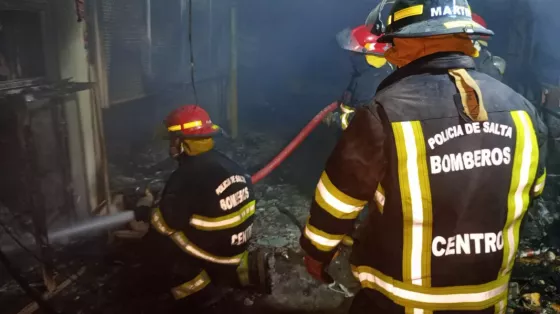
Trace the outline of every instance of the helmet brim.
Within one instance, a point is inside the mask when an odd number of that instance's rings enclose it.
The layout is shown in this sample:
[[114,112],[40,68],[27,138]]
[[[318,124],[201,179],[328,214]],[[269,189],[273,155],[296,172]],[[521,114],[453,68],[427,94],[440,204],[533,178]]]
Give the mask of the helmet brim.
[[[347,28],[337,34],[336,38],[339,45],[344,50],[365,55],[367,56],[370,55],[382,57],[385,53],[391,46],[388,44],[383,44],[375,41],[365,45],[367,46],[362,46],[358,41],[350,28]],[[371,36],[375,36],[373,40],[376,40],[376,36],[372,34]]]
[[394,38],[418,38],[451,34],[465,34],[469,36],[493,36],[494,32],[484,27],[468,18],[462,19],[457,19],[457,17],[442,17],[437,19],[433,19],[415,23],[408,25],[393,33],[385,34],[378,39],[378,42],[383,43],[391,43]]

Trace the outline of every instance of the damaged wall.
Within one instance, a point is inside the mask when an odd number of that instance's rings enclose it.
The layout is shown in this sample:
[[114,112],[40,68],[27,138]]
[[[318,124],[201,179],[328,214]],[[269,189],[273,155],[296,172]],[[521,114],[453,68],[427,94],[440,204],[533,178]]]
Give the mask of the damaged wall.
[[[97,207],[104,197],[98,195],[98,178],[103,177],[102,156],[100,152],[101,143],[99,141],[99,128],[97,124],[95,104],[92,100],[91,90],[76,93],[65,100],[65,109],[68,132],[68,136],[74,193],[74,201],[76,208],[76,214],[79,219],[84,219],[88,217],[91,209]],[[52,10],[55,22],[53,26],[56,31],[60,78],[70,78],[74,81],[81,82],[89,82],[89,68],[85,37],[86,24],[76,22],[76,10],[74,1],[56,0],[51,3]]]

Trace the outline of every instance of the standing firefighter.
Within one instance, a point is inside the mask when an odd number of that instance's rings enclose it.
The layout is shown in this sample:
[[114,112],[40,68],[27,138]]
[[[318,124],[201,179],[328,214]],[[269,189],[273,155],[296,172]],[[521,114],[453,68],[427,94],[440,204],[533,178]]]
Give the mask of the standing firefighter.
[[[387,77],[393,70],[393,68],[382,55],[391,47],[389,43],[377,43],[379,36],[372,33],[372,24],[368,25],[366,20],[366,25],[359,26],[351,30],[346,29],[337,34],[337,40],[340,46],[345,50],[352,52],[351,59],[353,70],[352,78],[340,101],[340,107],[341,111],[340,118],[340,126],[343,130],[347,128],[354,114],[356,109],[365,105],[371,101],[375,94],[375,90],[381,81]],[[379,5],[376,9],[381,10],[383,6]],[[395,0],[390,0],[391,4]]]
[[[477,72],[472,58],[477,52],[469,36],[494,35],[491,31],[472,21],[469,5],[466,0],[397,0],[393,7],[385,35],[380,38],[380,42],[392,42],[393,46],[384,57],[399,68],[379,86],[375,99],[365,108],[359,109],[331,155],[319,182],[301,244],[307,254],[305,262],[309,272],[318,279],[329,280],[326,268],[332,259],[342,238],[351,230],[355,219],[368,202],[370,207],[365,230],[356,241],[351,258],[354,273],[363,287],[354,300],[350,313],[488,313],[505,313],[508,285],[519,241],[519,227],[531,200],[542,192],[545,177],[544,152],[547,130],[528,101],[505,85],[485,74]],[[376,29],[382,31],[382,23],[378,18]]]
[[261,283],[266,288],[266,266],[262,254],[251,254],[247,252],[248,242],[251,236],[255,210],[255,198],[250,176],[238,165],[214,149],[213,136],[219,132],[219,127],[213,124],[208,114],[200,106],[188,105],[176,110],[170,114],[166,121],[167,128],[170,133],[170,153],[179,163],[178,169],[172,174],[167,183],[158,209],[143,207],[136,211],[138,220],[150,220],[153,231],[148,235],[158,243],[157,252],[153,252],[162,260],[170,262],[168,269],[161,269],[163,277],[170,270],[172,274],[170,280],[171,292],[180,305],[191,310],[207,303],[215,292],[212,288],[214,283],[237,287],[248,287],[255,283]]
[[[479,51],[479,56],[475,60],[477,71],[487,74],[496,79],[502,81],[504,76],[507,64],[505,60],[498,56],[493,56],[489,49],[489,45],[488,40],[491,38],[488,36],[482,36],[478,39],[474,40],[475,46]],[[485,28],[487,27],[485,20],[480,16],[478,14],[472,13],[472,17],[474,21]]]

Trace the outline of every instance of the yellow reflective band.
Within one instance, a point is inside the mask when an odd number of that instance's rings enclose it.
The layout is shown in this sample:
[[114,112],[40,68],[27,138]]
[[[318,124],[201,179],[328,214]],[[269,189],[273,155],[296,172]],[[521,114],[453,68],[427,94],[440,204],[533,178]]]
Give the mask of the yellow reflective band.
[[168,131],[173,132],[177,131],[181,131],[182,130],[181,125],[176,125],[168,127]]
[[183,129],[188,129],[202,126],[202,121],[194,121],[187,123],[183,124]]
[[192,128],[198,127],[202,126],[202,121],[191,121],[193,122],[186,123],[182,125],[175,125],[168,127],[168,131],[172,132],[179,131]]
[[500,275],[505,276],[510,273],[514,263],[514,259],[519,241],[519,233],[520,225],[529,205],[531,185],[535,179],[539,156],[539,151],[536,136],[531,119],[525,111],[515,111],[510,113],[516,128],[516,137],[515,150],[513,158],[511,181],[508,197],[508,210],[506,223],[503,230],[504,240],[504,244],[503,257]]
[[533,196],[540,196],[542,193],[544,189],[546,181],[546,177],[547,175],[546,169],[544,169],[544,173],[536,180],[533,190]]
[[424,5],[416,5],[396,12],[395,11],[393,21],[396,22],[402,19],[413,16],[422,15],[423,13]]
[[494,314],[506,314],[506,310],[507,302],[508,301],[507,296],[502,300],[500,301],[495,305]]
[[398,158],[398,172],[402,203],[403,217],[403,281],[408,284],[412,284],[427,287],[431,286],[431,251],[432,229],[432,206],[430,184],[429,180],[425,142],[420,121],[392,123],[396,143]]
[[388,26],[392,24],[392,15],[389,15],[387,23]]
[[202,271],[199,275],[192,280],[185,283],[181,285],[171,289],[171,291],[176,301],[187,297],[205,288],[211,281],[209,276],[206,271]]
[[481,40],[477,40],[478,43],[483,46],[488,47],[489,45],[487,41]]
[[385,203],[385,192],[380,183],[374,195],[374,197],[375,203],[379,210],[382,215]]
[[448,22],[444,23],[444,27],[448,28],[447,29],[463,27],[470,26],[474,28],[474,27],[478,27],[481,28],[483,27],[479,24],[473,21],[450,21],[452,22]]
[[354,109],[350,107],[343,104],[342,105],[341,103],[340,108],[343,113],[351,113],[355,111]]
[[309,221],[305,228],[304,234],[306,238],[310,240],[313,245],[318,249],[325,252],[329,252],[333,250],[341,242],[345,235],[335,235],[329,234],[318,229],[309,224]]
[[243,254],[238,255],[233,257],[221,257],[215,256],[199,248],[193,243],[189,241],[186,237],[183,232],[178,232],[168,227],[164,220],[160,210],[159,209],[155,209],[152,214],[151,222],[155,229],[160,233],[166,236],[170,236],[175,243],[185,252],[194,256],[200,258],[216,263],[221,264],[238,264],[240,261]]
[[466,286],[442,287],[423,287],[398,281],[370,267],[361,266],[353,268],[353,272],[361,283],[363,287],[376,290],[383,294],[397,304],[407,307],[412,307],[416,308],[413,313],[429,311],[443,311],[482,310],[493,306],[502,300],[507,294],[509,276],[503,276],[499,279],[495,281],[480,285]]
[[249,275],[249,271],[248,252],[245,252],[242,257],[239,265],[236,271],[242,287],[245,287],[250,285]]
[[243,254],[231,257],[219,257],[211,254],[205,251],[198,247],[187,239],[183,232],[177,232],[170,236],[176,244],[184,251],[194,256],[214,263],[221,264],[231,264],[235,265],[239,264],[243,256]]
[[323,173],[316,189],[315,199],[319,205],[325,210],[335,217],[341,219],[355,219],[367,203],[367,201],[362,201],[351,197],[347,195],[334,186],[334,185],[330,180],[326,172]]
[[191,216],[190,224],[197,229],[206,231],[215,230],[222,230],[232,228],[240,225],[243,223],[255,213],[256,205],[256,201],[252,201],[244,206],[239,210],[226,216],[216,218],[212,218],[196,215]]
[[349,124],[348,118],[349,120],[349,114],[351,113],[343,113],[341,116],[341,125],[343,130],[347,129],[347,128]]
[[175,232],[176,231],[168,227],[164,220],[160,210],[159,207],[152,212],[151,221],[152,226],[160,233],[164,235],[169,236]]

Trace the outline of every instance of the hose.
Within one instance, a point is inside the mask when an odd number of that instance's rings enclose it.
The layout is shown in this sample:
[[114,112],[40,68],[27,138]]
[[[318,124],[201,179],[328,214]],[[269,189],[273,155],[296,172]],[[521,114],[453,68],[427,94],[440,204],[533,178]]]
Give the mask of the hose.
[[263,168],[252,176],[252,180],[253,184],[254,184],[260,181],[268,175],[275,169],[289,156],[293,153],[293,152],[309,135],[322,121],[326,115],[334,111],[338,108],[338,102],[334,102],[327,106],[315,116],[300,132],[276,157]]

